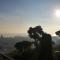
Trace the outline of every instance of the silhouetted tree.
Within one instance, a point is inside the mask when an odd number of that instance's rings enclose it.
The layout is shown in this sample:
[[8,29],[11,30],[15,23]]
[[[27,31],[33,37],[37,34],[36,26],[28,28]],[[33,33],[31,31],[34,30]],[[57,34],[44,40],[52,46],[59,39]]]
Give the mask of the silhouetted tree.
[[55,34],[59,36],[60,36],[60,30],[58,31],[56,31]]
[[28,31],[29,37],[34,39],[35,41],[35,45],[37,49],[38,47],[38,42],[39,40],[40,42],[41,38],[39,34],[39,30],[41,33],[42,29],[41,26],[37,26],[33,28],[31,26]]
[[[31,48],[32,43],[28,41],[22,41],[22,42],[19,42],[15,44],[15,47],[18,51],[21,51],[18,53],[19,54],[14,57],[16,60],[20,59],[20,60],[31,60],[32,59],[33,52],[32,52],[33,50]],[[21,55],[20,53],[22,53]],[[20,54],[20,55],[19,55]]]
[[[56,52],[57,60],[60,60],[60,56],[59,52]],[[54,33],[60,37],[60,30],[59,30]],[[59,49],[58,48],[58,50],[59,50]]]
[[[39,46],[39,52],[38,50],[39,55],[38,59],[41,60],[46,60],[44,59],[49,60],[53,60],[52,49],[52,39],[50,34],[45,33],[41,27],[42,26],[37,26],[33,28],[31,26],[28,31],[29,37],[34,39],[36,44],[36,48],[38,48],[38,46]],[[38,45],[38,43],[36,42],[40,41],[40,44]]]
[[17,50],[24,51],[24,49],[29,48],[27,47],[31,46],[32,43],[27,41],[23,41],[21,42],[17,42],[15,45],[15,47]]

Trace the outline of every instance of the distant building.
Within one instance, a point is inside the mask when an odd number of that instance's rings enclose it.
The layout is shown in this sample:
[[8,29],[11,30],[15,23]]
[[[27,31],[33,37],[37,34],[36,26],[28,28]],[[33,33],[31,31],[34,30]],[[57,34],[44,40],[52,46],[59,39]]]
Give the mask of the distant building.
[[1,39],[4,38],[2,34],[0,37]]

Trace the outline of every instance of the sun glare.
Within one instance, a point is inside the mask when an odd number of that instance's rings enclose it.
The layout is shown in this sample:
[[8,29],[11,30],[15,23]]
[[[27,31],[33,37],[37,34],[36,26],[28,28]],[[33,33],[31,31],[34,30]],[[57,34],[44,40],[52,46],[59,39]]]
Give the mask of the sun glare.
[[56,36],[56,34],[51,35],[54,36]]
[[60,18],[60,9],[56,9],[55,12],[55,16],[58,18]]

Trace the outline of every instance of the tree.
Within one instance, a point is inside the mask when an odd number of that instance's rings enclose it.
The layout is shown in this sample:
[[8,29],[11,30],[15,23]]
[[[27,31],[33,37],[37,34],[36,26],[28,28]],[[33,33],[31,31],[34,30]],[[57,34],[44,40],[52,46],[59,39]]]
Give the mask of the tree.
[[26,41],[21,41],[23,42],[19,42],[15,44],[15,48],[18,50],[18,54],[13,58],[17,60],[19,59],[22,60],[31,60],[32,59],[33,51],[31,48],[32,44],[32,42]]
[[40,25],[33,28],[31,26],[28,31],[29,37],[35,40],[35,44],[36,48],[40,48],[39,47],[40,44],[37,42],[40,42],[42,35],[40,33],[44,32],[43,31],[42,27]]
[[55,34],[59,36],[60,36],[60,30],[58,31],[56,31]]
[[[33,28],[31,26],[28,31],[29,37],[34,39],[35,40],[35,44],[36,48],[39,48],[39,52],[38,50],[39,55],[38,59],[41,60],[45,60],[43,59],[49,60],[53,60],[52,49],[52,39],[50,34],[45,33],[41,27],[42,26],[37,26]],[[40,41],[39,45],[38,42],[38,41]]]
[[23,41],[21,42],[17,42],[15,45],[15,47],[16,49],[21,51],[24,52],[24,50],[28,48],[29,46],[29,49],[32,43],[27,41]]

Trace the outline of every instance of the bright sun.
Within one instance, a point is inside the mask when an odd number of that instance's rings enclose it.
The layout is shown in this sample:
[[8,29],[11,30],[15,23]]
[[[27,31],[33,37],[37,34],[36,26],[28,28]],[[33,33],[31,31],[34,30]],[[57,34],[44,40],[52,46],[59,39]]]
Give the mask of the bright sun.
[[60,18],[60,9],[56,9],[55,12],[55,16],[58,18]]

